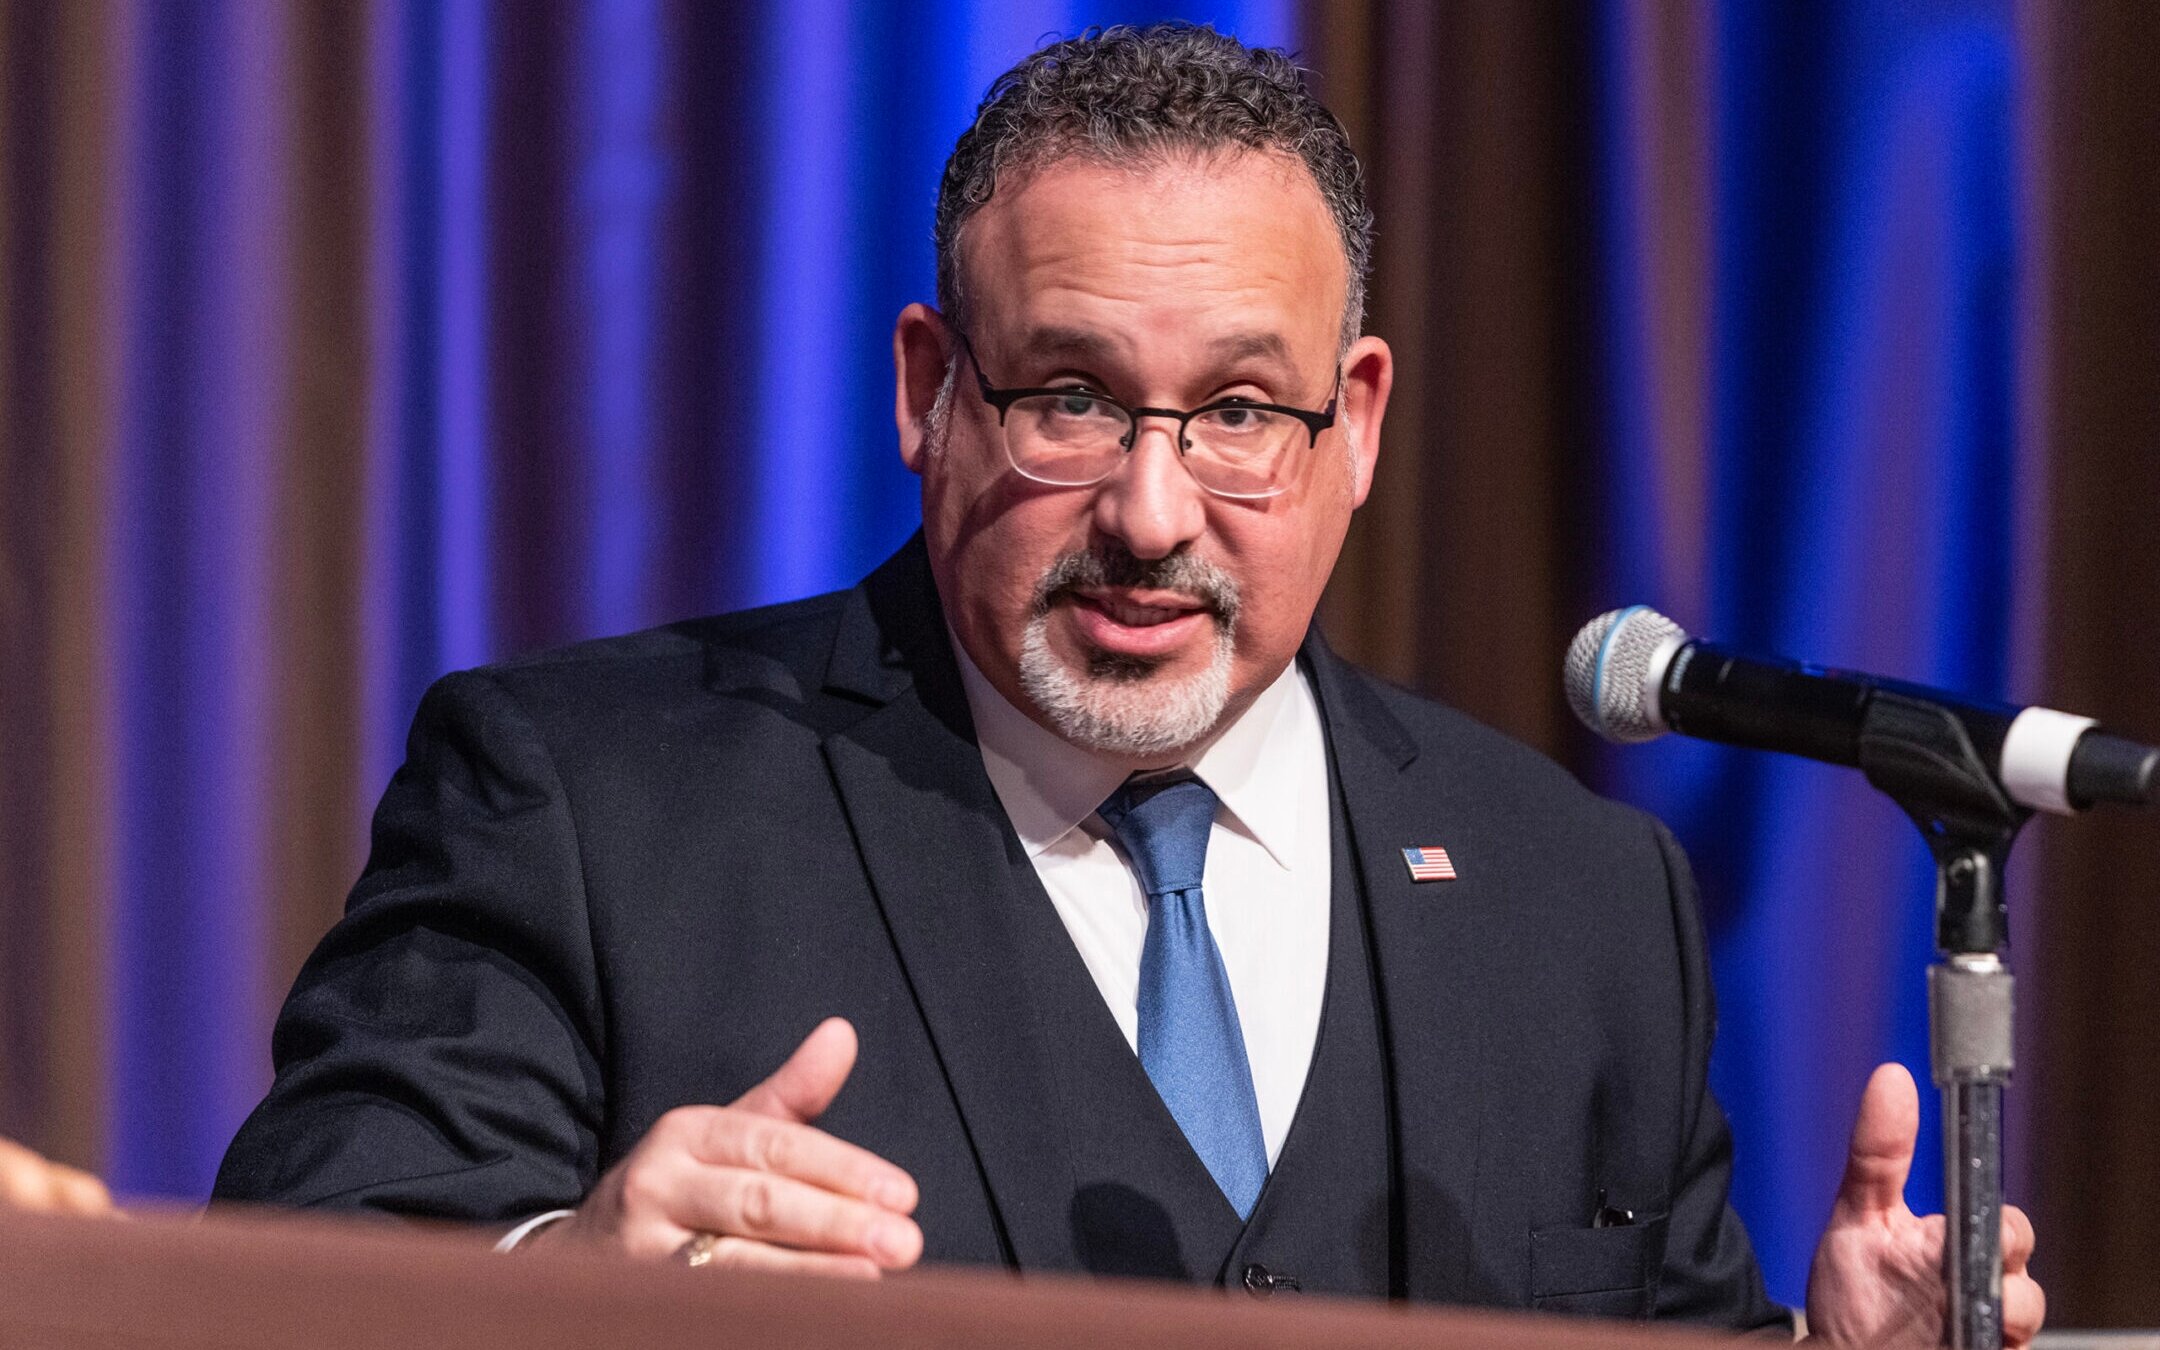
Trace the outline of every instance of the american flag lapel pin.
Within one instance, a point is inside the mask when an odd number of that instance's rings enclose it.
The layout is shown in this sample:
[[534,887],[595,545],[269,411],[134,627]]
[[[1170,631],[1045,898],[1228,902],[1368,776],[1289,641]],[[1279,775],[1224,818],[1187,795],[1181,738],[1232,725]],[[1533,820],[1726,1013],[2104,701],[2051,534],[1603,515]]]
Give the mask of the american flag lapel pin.
[[1402,852],[1413,882],[1450,881],[1457,879],[1457,872],[1446,849],[1438,846],[1404,847]]

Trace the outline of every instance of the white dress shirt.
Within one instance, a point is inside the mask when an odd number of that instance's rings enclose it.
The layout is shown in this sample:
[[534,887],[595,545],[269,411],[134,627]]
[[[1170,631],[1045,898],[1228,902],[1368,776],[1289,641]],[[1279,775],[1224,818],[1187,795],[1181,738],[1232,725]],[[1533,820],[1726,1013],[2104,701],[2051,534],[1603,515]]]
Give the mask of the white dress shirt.
[[[1312,690],[1295,662],[1187,766],[1219,799],[1202,880],[1210,929],[1225,964],[1245,1041],[1271,1169],[1295,1116],[1316,1041],[1327,972],[1332,856],[1324,735]],[[1128,1043],[1138,1053],[1138,973],[1147,924],[1146,899],[1118,844],[1095,810],[1127,776],[1121,767],[1054,735],[1006,701],[971,662],[955,637],[954,646],[987,772],[1058,913]],[[538,1229],[573,1213],[566,1209],[536,1215],[504,1236],[496,1250],[509,1251]]]
[[[1215,793],[1220,804],[1209,839],[1203,882],[1209,926],[1227,971],[1246,1045],[1270,1167],[1278,1157],[1300,1099],[1317,1035],[1326,980],[1332,857],[1324,736],[1313,692],[1295,662],[1186,766]],[[1137,1053],[1139,967],[1147,925],[1147,904],[1136,876],[1097,808],[1126,777],[1125,769],[1050,732],[1006,700],[953,641],[987,773],[1050,898],[1126,1039]]]

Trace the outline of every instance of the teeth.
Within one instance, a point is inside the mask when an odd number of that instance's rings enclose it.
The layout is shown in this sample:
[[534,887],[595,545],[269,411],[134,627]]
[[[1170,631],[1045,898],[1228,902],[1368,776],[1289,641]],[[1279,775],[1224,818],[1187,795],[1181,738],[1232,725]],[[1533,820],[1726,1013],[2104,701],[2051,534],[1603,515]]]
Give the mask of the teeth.
[[1140,605],[1106,598],[1098,602],[1103,610],[1118,623],[1130,627],[1153,626],[1182,616],[1190,611],[1178,609]]

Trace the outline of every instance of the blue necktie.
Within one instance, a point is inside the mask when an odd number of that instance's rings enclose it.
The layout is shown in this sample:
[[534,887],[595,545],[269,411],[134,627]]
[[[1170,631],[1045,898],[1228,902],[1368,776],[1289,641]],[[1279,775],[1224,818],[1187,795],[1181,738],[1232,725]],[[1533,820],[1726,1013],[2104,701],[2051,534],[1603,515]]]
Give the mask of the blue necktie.
[[1268,1164],[1256,1097],[1232,990],[1207,921],[1202,886],[1206,849],[1218,799],[1207,786],[1192,777],[1146,782],[1128,781],[1103,804],[1099,813],[1117,834],[1148,897],[1149,918],[1139,971],[1138,1034],[1140,1062],[1185,1136],[1239,1216],[1248,1218],[1267,1177]]

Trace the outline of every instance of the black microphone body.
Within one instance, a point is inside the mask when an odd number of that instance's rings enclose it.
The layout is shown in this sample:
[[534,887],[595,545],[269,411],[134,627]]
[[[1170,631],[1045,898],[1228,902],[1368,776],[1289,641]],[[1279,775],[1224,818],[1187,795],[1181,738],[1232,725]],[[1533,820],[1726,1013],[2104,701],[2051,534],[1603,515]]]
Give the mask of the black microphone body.
[[1895,693],[1943,708],[1958,718],[1985,763],[1999,764],[2005,737],[2021,709],[2008,705],[1965,701],[1922,686],[1785,660],[1747,656],[1708,642],[1692,641],[1677,652],[1661,689],[1660,710],[1669,729],[1685,735],[1743,747],[1790,753],[1843,766],[1860,766],[1862,730],[1870,704],[1880,692]]
[[1742,654],[1689,636],[1661,614],[1641,606],[1604,614],[1584,627],[1568,650],[1566,683],[1571,706],[1591,729],[1614,741],[1640,741],[1670,731],[1737,746],[1792,754],[1864,769],[1865,743],[1896,721],[1926,720],[1954,741],[2007,798],[2021,806],[2067,814],[2103,802],[2142,805],[2160,801],[2160,750],[2109,734],[2087,719],[2045,709],[1970,699],[1916,684],[1786,660]]

